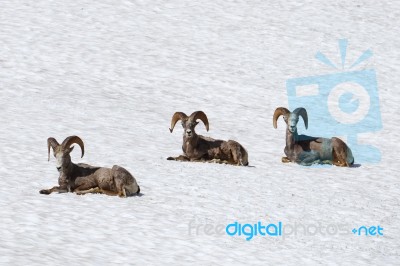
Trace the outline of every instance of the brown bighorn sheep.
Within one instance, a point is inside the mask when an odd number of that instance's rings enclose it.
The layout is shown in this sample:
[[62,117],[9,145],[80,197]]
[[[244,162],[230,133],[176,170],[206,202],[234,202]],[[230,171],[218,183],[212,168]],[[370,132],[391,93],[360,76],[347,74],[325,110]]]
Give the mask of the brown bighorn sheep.
[[196,135],[195,128],[198,123],[200,123],[195,120],[200,119],[204,124],[208,132],[209,128],[209,125],[207,117],[205,113],[201,111],[197,111],[192,113],[189,117],[183,112],[177,112],[172,116],[170,132],[172,133],[176,124],[180,119],[182,122],[182,127],[184,128],[182,149],[185,154],[178,157],[168,157],[167,160],[192,161],[207,161],[248,166],[248,153],[242,145],[235,141],[231,140],[225,141],[221,140],[217,140],[199,135]]
[[283,107],[280,107],[275,110],[273,117],[273,124],[274,128],[277,128],[277,121],[281,114],[287,125],[286,132],[286,145],[284,151],[287,157],[282,157],[282,162],[295,162],[302,165],[321,164],[332,164],[338,166],[350,166],[354,164],[354,159],[350,149],[341,139],[334,137],[330,139],[324,138],[305,136],[307,135],[298,135],[297,130],[297,125],[300,115],[303,119],[307,130],[308,124],[308,116],[305,108],[300,107],[291,112],[287,109]]
[[40,190],[40,194],[49,194],[53,192],[65,193],[66,192],[76,192],[77,194],[96,193],[101,193],[109,195],[117,195],[121,197],[125,197],[137,194],[141,191],[135,179],[127,170],[119,166],[115,165],[111,168],[97,167],[81,163],[77,164],[72,163],[70,153],[74,149],[70,146],[75,143],[79,145],[81,149],[83,158],[84,152],[84,145],[82,140],[76,136],[69,136],[60,145],[55,138],[50,137],[47,141],[48,147],[48,160],[50,160],[50,146],[53,150],[53,154],[57,161],[57,169],[59,172],[59,177],[58,181],[59,185],[49,189]]

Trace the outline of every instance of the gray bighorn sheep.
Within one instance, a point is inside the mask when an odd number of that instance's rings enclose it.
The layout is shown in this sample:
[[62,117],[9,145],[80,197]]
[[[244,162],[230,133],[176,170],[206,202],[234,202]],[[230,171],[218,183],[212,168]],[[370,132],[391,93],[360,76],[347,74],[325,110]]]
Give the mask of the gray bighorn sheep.
[[298,108],[291,112],[287,109],[283,107],[280,107],[275,110],[273,117],[273,124],[274,128],[277,128],[277,121],[281,114],[287,125],[286,132],[286,145],[284,151],[287,157],[282,157],[282,162],[295,162],[304,165],[309,165],[317,163],[322,164],[332,164],[338,166],[351,166],[355,162],[350,148],[340,139],[335,137],[328,139],[326,138],[312,137],[304,135],[298,135],[297,128],[297,124],[301,116],[304,121],[307,130],[308,124],[308,116],[305,108]]
[[176,123],[180,120],[184,129],[183,136],[183,142],[182,149],[184,154],[177,157],[168,157],[167,160],[192,161],[207,161],[248,166],[248,153],[242,145],[235,141],[231,140],[225,141],[221,140],[217,140],[199,135],[196,135],[195,128],[198,123],[197,120],[200,119],[204,124],[208,132],[209,128],[209,125],[207,117],[205,113],[201,111],[197,111],[188,116],[182,112],[177,112],[172,116],[170,132],[172,133]]
[[59,185],[49,189],[44,189],[40,190],[40,194],[49,194],[53,192],[65,193],[66,192],[75,192],[80,195],[88,193],[101,193],[112,196],[117,195],[121,197],[125,197],[137,194],[141,191],[135,179],[127,170],[119,166],[115,165],[111,168],[97,167],[81,163],[77,164],[72,163],[70,153],[74,149],[70,146],[75,143],[79,145],[81,149],[83,158],[84,152],[84,145],[82,140],[76,136],[69,136],[60,145],[57,140],[51,137],[47,139],[48,149],[48,160],[50,160],[50,146],[53,150],[53,153],[57,163],[57,169],[59,173],[59,177],[58,181]]

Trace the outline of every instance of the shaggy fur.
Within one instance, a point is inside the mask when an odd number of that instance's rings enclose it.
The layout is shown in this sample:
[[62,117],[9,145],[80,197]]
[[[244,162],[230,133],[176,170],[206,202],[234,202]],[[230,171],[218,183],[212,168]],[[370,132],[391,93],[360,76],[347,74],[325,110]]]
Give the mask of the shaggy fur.
[[66,192],[76,192],[77,194],[96,193],[101,193],[109,195],[116,195],[123,197],[134,195],[140,192],[140,189],[134,177],[125,169],[119,166],[115,165],[111,168],[99,167],[91,166],[83,163],[77,164],[72,163],[70,153],[74,147],[69,147],[76,142],[81,148],[83,158],[84,152],[84,145],[82,140],[76,136],[70,136],[65,139],[61,145],[53,138],[48,138],[48,154],[50,160],[50,146],[53,150],[54,156],[57,160],[57,169],[59,172],[59,177],[58,181],[59,185],[49,189],[40,190],[40,194],[50,194],[53,192],[65,193]]
[[248,154],[245,148],[237,142],[232,140],[224,141],[202,136],[196,134],[195,127],[199,123],[195,120],[200,119],[205,125],[208,132],[209,126],[207,117],[203,111],[196,111],[188,117],[185,113],[177,112],[172,116],[170,132],[172,133],[175,125],[180,119],[184,130],[183,135],[183,143],[182,148],[184,155],[176,157],[168,157],[167,160],[192,161],[202,161],[222,163],[247,166],[248,164]]
[[332,164],[338,166],[349,166],[353,165],[354,159],[350,149],[341,139],[334,137],[330,139],[300,135],[297,132],[297,124],[300,116],[304,119],[306,130],[308,126],[308,118],[306,110],[303,108],[298,108],[291,112],[287,109],[283,107],[279,107],[274,111],[273,122],[274,128],[277,128],[277,120],[282,115],[287,125],[286,132],[286,145],[284,151],[287,157],[282,157],[282,162],[293,162],[304,165],[319,164]]

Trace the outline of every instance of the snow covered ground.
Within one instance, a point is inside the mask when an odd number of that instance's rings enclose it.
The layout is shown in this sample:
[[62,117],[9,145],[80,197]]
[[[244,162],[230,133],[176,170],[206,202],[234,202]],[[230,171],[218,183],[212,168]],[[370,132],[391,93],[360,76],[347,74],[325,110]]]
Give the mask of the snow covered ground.
[[[399,128],[400,37],[399,28],[400,4],[395,1],[280,1],[160,1],[106,0],[48,1],[5,1],[0,3],[0,265],[199,265],[346,264],[396,265],[400,260],[400,189],[398,172]],[[280,162],[284,146],[284,121],[280,121],[277,131],[272,126],[272,114],[276,107],[289,105],[284,82],[290,78],[336,72],[313,58],[318,50],[339,61],[337,42],[341,37],[349,40],[348,59],[352,62],[369,47],[375,55],[360,67],[374,68],[377,73],[383,128],[380,132],[365,135],[363,140],[381,149],[382,157],[380,164],[363,164],[357,168],[307,168]],[[72,153],[73,161],[105,166],[120,165],[132,172],[140,184],[143,196],[124,199],[100,195],[53,194],[49,196],[39,194],[38,190],[58,184],[54,159],[47,163],[46,139],[51,136],[61,141],[69,135],[78,135],[85,141],[86,155],[81,160],[79,148]],[[248,149],[251,167],[239,167],[211,164],[171,162],[164,158],[181,154],[181,127],[172,134],[167,130],[174,111],[190,113],[197,110],[205,111],[211,124],[209,133],[201,123],[197,128],[198,133],[217,138],[238,140]],[[281,236],[256,236],[248,242],[244,236],[228,236],[224,231],[225,226],[236,221],[243,223],[282,223],[288,231],[296,226],[299,233]],[[354,227],[383,226],[383,236],[359,236],[350,232]],[[318,233],[304,233],[304,229],[314,232],[317,226],[322,230]]]

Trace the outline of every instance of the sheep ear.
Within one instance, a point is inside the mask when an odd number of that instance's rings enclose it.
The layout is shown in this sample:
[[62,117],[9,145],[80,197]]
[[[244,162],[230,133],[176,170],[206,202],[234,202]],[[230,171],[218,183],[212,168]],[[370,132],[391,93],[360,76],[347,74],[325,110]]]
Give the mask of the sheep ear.
[[73,146],[69,148],[69,152],[72,152],[75,146]]

